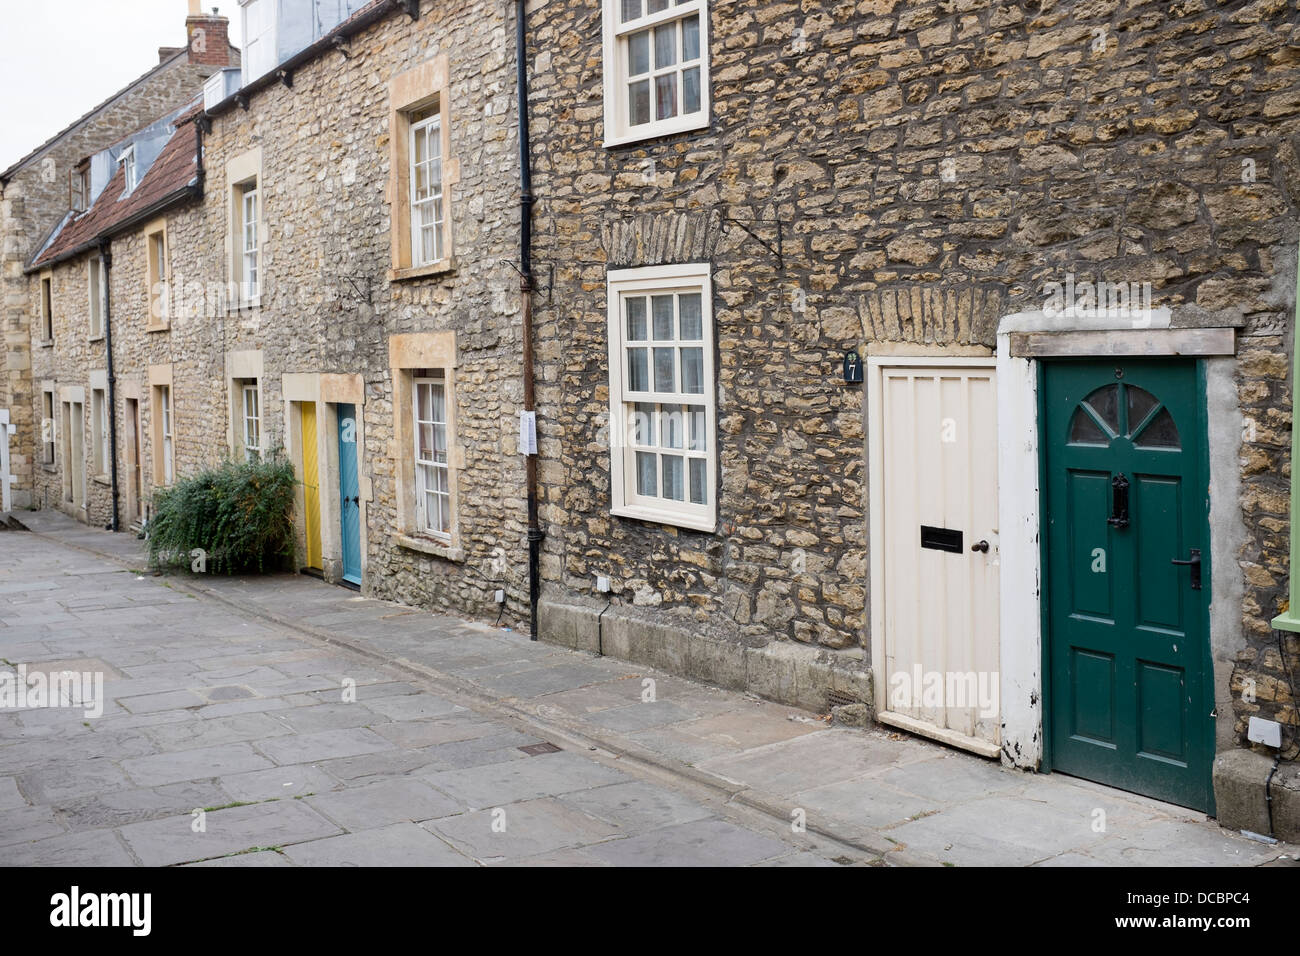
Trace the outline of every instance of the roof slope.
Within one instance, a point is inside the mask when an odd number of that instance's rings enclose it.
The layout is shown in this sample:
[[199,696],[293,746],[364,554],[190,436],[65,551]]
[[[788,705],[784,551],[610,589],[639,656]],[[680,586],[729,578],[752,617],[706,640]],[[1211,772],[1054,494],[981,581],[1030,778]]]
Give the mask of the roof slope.
[[169,196],[198,183],[197,140],[193,121],[199,110],[192,108],[177,119],[174,132],[133,192],[124,198],[125,172],[120,165],[89,210],[67,220],[31,261],[29,269],[52,263],[111,234],[115,228],[154,206]]

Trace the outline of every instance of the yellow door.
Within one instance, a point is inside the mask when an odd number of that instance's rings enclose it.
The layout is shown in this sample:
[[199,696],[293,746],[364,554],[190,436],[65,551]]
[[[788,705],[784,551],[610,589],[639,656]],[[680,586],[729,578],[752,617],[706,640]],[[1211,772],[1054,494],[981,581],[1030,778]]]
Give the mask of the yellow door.
[[322,568],[321,555],[320,507],[318,480],[318,459],[315,403],[304,402],[300,404],[302,447],[302,470],[307,558],[306,567],[317,569]]

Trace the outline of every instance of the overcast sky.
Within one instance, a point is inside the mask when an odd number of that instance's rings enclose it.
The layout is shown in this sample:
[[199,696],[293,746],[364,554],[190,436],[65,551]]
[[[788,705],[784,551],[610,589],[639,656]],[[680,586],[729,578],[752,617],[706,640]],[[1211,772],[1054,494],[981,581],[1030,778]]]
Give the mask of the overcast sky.
[[[3,0],[4,29],[0,31],[0,171],[6,168],[158,63],[158,47],[185,45],[184,21],[188,10],[187,0]],[[238,0],[202,0],[205,12],[215,6],[232,21],[232,40],[238,43]]]

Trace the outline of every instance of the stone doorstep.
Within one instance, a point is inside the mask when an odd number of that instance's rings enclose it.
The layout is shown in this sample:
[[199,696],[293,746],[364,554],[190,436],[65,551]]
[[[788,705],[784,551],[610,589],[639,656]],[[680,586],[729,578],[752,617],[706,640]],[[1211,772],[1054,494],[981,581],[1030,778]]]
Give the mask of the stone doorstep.
[[1274,765],[1274,758],[1248,750],[1232,750],[1221,753],[1215,758],[1212,777],[1218,823],[1225,828],[1248,831],[1266,836],[1270,834],[1268,793],[1271,796],[1272,836],[1282,842],[1300,845],[1300,765],[1293,761],[1280,763],[1269,785],[1269,777]]
[[820,713],[831,711],[830,695],[838,697],[837,704],[859,703],[872,708],[872,674],[858,661],[811,646],[779,640],[763,647],[747,647],[739,643],[710,637],[668,623],[652,622],[625,614],[613,614],[598,607],[541,600],[538,617],[539,640],[575,650],[642,664],[674,675],[731,690],[746,692],[777,703]]

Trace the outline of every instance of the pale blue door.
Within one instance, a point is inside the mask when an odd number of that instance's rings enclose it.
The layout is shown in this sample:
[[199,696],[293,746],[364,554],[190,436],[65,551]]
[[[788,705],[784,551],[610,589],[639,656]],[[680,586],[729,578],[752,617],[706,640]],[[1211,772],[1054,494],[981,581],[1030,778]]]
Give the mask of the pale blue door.
[[359,585],[361,580],[360,520],[357,442],[356,437],[355,405],[350,404],[338,404],[338,450],[341,504],[340,509],[343,573],[344,580]]

